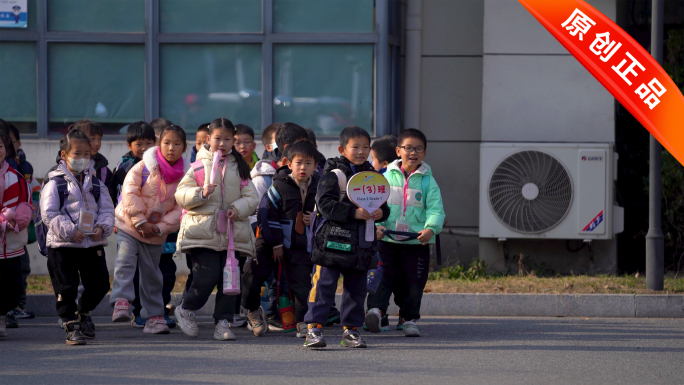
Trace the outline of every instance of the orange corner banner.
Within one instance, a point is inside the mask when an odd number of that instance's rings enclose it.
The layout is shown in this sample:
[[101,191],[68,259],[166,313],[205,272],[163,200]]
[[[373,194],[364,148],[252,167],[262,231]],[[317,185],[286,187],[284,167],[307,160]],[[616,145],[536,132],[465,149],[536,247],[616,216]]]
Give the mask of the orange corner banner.
[[684,166],[684,97],[672,79],[646,50],[610,19],[582,0],[518,0],[614,97]]

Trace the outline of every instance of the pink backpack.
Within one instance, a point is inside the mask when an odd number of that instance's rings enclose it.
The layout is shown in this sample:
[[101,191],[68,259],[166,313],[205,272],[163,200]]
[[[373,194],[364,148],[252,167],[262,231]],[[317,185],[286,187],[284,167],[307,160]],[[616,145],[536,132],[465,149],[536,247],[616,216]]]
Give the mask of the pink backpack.
[[[198,186],[203,186],[205,181],[205,173],[204,166],[200,159],[192,163],[191,163],[190,167],[193,171],[194,177]],[[245,180],[241,180],[240,187],[240,191],[248,184],[248,180],[244,179]],[[182,209],[181,214],[181,223],[183,218],[187,213],[187,209]]]

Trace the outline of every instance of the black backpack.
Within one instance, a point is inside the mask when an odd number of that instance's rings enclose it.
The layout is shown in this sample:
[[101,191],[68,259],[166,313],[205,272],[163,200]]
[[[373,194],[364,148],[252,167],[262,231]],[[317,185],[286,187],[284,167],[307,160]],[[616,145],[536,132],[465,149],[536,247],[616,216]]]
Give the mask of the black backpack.
[[[48,231],[48,227],[42,220],[41,210],[38,210],[37,216],[35,219],[35,230],[40,253],[44,256],[48,256],[48,249],[46,242]],[[59,199],[59,206],[60,212],[63,208],[66,200],[69,194],[68,189],[68,184],[66,180],[63,176],[56,176],[54,178],[57,188]],[[92,193],[97,204],[99,204],[100,196],[100,180],[96,177],[92,177]],[[41,190],[49,181],[49,179],[44,181]],[[73,222],[73,221],[67,211],[67,214]]]

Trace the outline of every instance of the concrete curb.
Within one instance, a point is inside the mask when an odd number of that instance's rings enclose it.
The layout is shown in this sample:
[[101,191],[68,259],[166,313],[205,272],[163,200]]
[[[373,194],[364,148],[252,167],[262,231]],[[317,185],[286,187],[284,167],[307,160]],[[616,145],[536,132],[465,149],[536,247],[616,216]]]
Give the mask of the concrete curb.
[[[425,293],[422,300],[421,315],[428,316],[514,316],[537,317],[606,317],[629,318],[684,318],[684,295],[596,294],[465,294],[451,293],[447,294]],[[54,295],[28,295],[26,307],[40,317],[56,316]],[[103,316],[111,315],[112,310],[109,305],[109,295],[107,295],[94,311],[92,315]],[[214,305],[214,294],[204,307],[198,311],[198,315],[212,316]],[[398,309],[391,299],[388,311],[390,315],[396,314]],[[181,294],[172,294],[172,302],[178,304],[181,299]],[[337,295],[336,304],[341,305],[341,295]]]

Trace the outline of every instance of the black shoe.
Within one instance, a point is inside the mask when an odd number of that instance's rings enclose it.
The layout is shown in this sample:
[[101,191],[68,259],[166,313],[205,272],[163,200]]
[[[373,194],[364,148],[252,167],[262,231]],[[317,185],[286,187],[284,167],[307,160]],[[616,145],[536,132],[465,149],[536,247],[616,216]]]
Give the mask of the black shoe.
[[305,342],[303,346],[309,348],[322,348],[327,346],[325,339],[323,337],[321,329],[317,328],[308,329]]
[[12,328],[16,328],[20,327],[14,315],[14,310],[13,312],[12,310],[7,313],[6,318],[5,325],[6,323],[6,328],[10,329]]
[[353,348],[366,348],[367,346],[364,340],[360,336],[359,332],[355,329],[348,329],[344,331],[342,340],[340,344],[344,347]]
[[66,332],[66,345],[86,345],[86,337],[83,335],[82,330],[84,323],[77,320],[72,321],[64,322],[64,328]]
[[13,312],[16,319],[32,319],[36,316],[35,315],[34,313],[26,310],[23,304],[20,304]]
[[327,321],[326,326],[331,326],[335,324],[339,324],[340,322],[340,314],[339,310],[334,307],[334,306],[330,309]]
[[96,336],[95,330],[95,326],[90,315],[84,315],[79,315],[79,319],[82,325],[81,332],[85,338],[90,339],[94,339]]
[[268,326],[269,331],[283,331],[284,329],[281,320],[275,315],[270,315],[272,316],[267,316],[267,319],[266,319]]

